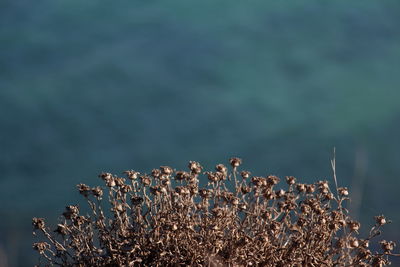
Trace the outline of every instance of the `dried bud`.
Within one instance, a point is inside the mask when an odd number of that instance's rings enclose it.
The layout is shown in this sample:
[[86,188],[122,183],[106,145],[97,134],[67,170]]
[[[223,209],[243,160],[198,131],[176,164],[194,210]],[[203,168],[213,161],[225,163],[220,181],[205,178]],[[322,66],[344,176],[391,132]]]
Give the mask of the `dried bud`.
[[242,194],[246,194],[250,192],[251,192],[251,187],[247,186],[241,186],[240,191],[241,189]]
[[159,178],[161,175],[161,170],[159,169],[153,169],[151,173],[151,176],[154,178]]
[[209,180],[214,183],[214,182],[218,182],[219,181],[224,180],[225,176],[225,174],[221,172],[206,172],[207,175]]
[[306,215],[310,213],[311,212],[311,208],[310,206],[306,204],[302,204],[300,208],[302,213],[306,214]]
[[175,179],[178,180],[189,180],[190,176],[191,175],[187,172],[183,171],[178,171],[177,173],[176,171]]
[[90,187],[84,184],[78,184],[77,187],[79,191],[79,193],[83,195],[84,197],[88,197],[88,196],[91,191]]
[[359,247],[359,241],[355,238],[354,237],[349,240],[349,244],[350,248],[355,248]]
[[168,166],[160,166],[160,167],[162,174],[167,175],[171,175],[173,172],[172,168]]
[[247,208],[246,204],[242,203],[240,204],[238,205],[240,206],[238,206],[240,210],[246,210]]
[[275,193],[278,198],[279,198],[283,197],[286,193],[285,190],[281,189],[279,191],[278,189]]
[[292,185],[295,184],[296,180],[296,178],[292,176],[287,176],[286,179],[286,181],[288,185]]
[[116,177],[114,179],[116,186],[120,186],[120,187],[124,185],[125,181],[125,180],[124,178]]
[[57,228],[54,232],[55,232],[62,235],[63,236],[65,236],[67,234],[68,230],[67,231],[67,226],[63,224],[59,224],[58,223]]
[[143,202],[143,198],[139,196],[132,196],[131,201],[131,202],[133,206],[137,206],[141,204]]
[[161,191],[159,186],[153,186],[151,187],[150,188],[150,192],[154,195],[160,195]]
[[270,185],[274,185],[278,184],[280,180],[277,176],[271,175],[267,177],[267,183]]
[[78,216],[73,219],[73,224],[78,227],[79,226],[83,224],[83,223],[87,221],[87,219],[83,216]]
[[339,190],[338,191],[341,196],[348,196],[349,194],[347,187],[341,187],[337,189]]
[[233,168],[237,168],[238,167],[242,164],[242,160],[240,158],[234,157],[230,159],[230,163]]
[[223,174],[227,173],[227,169],[225,165],[221,164],[217,164],[215,168],[217,171],[218,172],[225,173]]
[[104,173],[104,172],[100,174],[99,177],[101,178],[105,181],[111,178],[112,178],[112,174],[110,173]]
[[92,192],[95,197],[100,198],[103,196],[103,190],[98,186],[94,188],[92,188]]
[[296,223],[297,225],[301,227],[304,226],[307,222],[307,220],[303,218],[300,217],[300,219],[299,217]]
[[302,193],[306,191],[306,185],[304,184],[297,184],[296,187],[299,193]]
[[41,254],[42,254],[48,249],[50,249],[51,245],[45,242],[37,242],[39,243],[34,243],[33,245],[33,249],[36,250]]
[[234,197],[234,199],[233,197],[231,201],[232,205],[237,206],[239,203],[239,199],[236,197]]
[[79,210],[78,206],[71,205],[66,207],[66,211],[63,214],[63,216],[67,219],[71,219],[77,216],[79,212]]
[[200,191],[199,189],[199,193],[202,198],[210,198],[211,196],[211,192],[209,190],[205,189],[201,189]]
[[360,228],[361,224],[359,222],[355,221],[348,221],[347,224],[349,228],[353,231],[358,231]]
[[268,191],[264,192],[263,196],[264,196],[266,200],[271,200],[276,198],[276,194],[272,191],[266,190]]
[[115,203],[114,206],[114,210],[120,212],[124,211],[123,210],[123,205],[120,203]]
[[188,166],[192,173],[197,174],[201,173],[202,169],[203,169],[201,165],[200,164],[200,163],[193,161],[189,161],[189,165]]
[[124,184],[120,186],[120,189],[121,193],[125,194],[131,191],[132,191],[132,186],[130,185]]
[[258,177],[256,176],[252,178],[251,181],[256,187],[259,187],[263,185],[262,178],[263,177]]
[[32,225],[33,225],[35,230],[39,230],[37,229],[43,230],[45,226],[45,222],[43,218],[36,218],[36,217],[32,219]]
[[330,200],[334,199],[334,195],[332,193],[328,192],[329,193],[324,194],[324,200]]
[[251,173],[248,171],[242,171],[240,174],[243,179],[248,179],[250,177]]
[[318,181],[317,183],[319,186],[319,188],[324,188],[329,189],[329,186],[327,181]]
[[390,253],[391,253],[392,250],[394,250],[394,248],[396,245],[393,241],[389,241],[383,240],[379,242],[381,244],[381,248],[383,249],[385,254]]
[[126,171],[124,172],[129,179],[133,180],[137,179],[140,173],[132,170],[128,170],[130,171]]
[[380,226],[381,226],[387,223],[386,218],[382,215],[377,216],[375,217],[376,223]]
[[145,186],[150,186],[151,184],[151,178],[148,176],[145,175],[140,177],[141,179],[141,183]]
[[311,184],[307,184],[309,185],[306,185],[306,192],[309,194],[311,194],[315,192],[315,185]]

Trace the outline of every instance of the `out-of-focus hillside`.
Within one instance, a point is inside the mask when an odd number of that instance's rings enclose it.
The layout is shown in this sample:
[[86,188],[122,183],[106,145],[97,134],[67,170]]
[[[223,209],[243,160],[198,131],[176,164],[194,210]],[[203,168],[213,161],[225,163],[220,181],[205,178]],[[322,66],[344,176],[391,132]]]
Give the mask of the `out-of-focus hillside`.
[[185,168],[187,160],[198,160],[210,169],[213,163],[237,155],[244,159],[243,167],[259,171],[258,175],[273,173],[281,176],[294,175],[307,181],[332,177],[329,162],[334,146],[337,151],[337,170],[340,184],[351,187],[356,196],[353,204],[364,225],[372,223],[371,217],[382,212],[395,222],[387,228],[385,237],[400,240],[400,215],[397,195],[400,154],[400,90],[400,5],[399,1],[326,2],[314,1],[276,2],[256,1],[252,2],[208,1],[193,3],[182,1],[146,1],[96,2],[71,0],[15,1],[8,0],[0,2],[0,189],[0,218],[0,244],[9,256],[10,266],[32,265],[31,256],[30,217],[46,217],[55,220],[67,204],[77,202],[78,195],[73,188],[76,183],[98,184],[96,175],[102,171],[119,173],[127,169],[147,171],[162,164]]

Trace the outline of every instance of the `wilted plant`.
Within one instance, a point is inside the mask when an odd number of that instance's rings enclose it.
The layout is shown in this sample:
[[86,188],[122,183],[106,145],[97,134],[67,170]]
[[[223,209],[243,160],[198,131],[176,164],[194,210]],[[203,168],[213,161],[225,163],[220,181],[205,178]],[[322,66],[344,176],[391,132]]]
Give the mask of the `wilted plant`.
[[[375,217],[376,222],[368,236],[363,239],[359,237],[360,223],[350,218],[344,204],[348,199],[349,189],[335,186],[334,193],[326,180],[311,184],[299,183],[293,175],[285,178],[287,185],[281,189],[275,188],[280,181],[278,177],[271,175],[265,177],[253,176],[247,171],[237,171],[242,162],[240,158],[232,158],[230,171],[224,164],[218,164],[215,171],[204,172],[209,184],[203,188],[198,187],[203,168],[198,162],[190,161],[188,171],[174,170],[166,165],[151,171],[150,175],[131,171],[125,171],[126,179],[107,173],[99,174],[106,187],[91,187],[79,183],[78,189],[90,206],[91,214],[82,216],[78,206],[67,206],[60,222],[53,231],[48,228],[43,218],[33,218],[34,233],[41,232],[48,241],[34,243],[33,247],[40,255],[39,265],[84,266],[176,266],[180,265],[201,266],[381,266],[389,264],[388,256],[399,256],[393,253],[395,243],[391,241],[380,241],[382,252],[372,252],[369,248],[370,241],[379,234],[382,226],[390,222],[383,215]],[[104,195],[108,197],[109,209],[102,202]]]

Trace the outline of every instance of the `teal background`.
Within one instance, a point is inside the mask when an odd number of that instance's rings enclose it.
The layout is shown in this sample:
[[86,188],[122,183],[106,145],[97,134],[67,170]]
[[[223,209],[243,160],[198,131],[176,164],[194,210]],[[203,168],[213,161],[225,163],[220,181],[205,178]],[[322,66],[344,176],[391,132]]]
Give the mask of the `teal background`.
[[400,242],[399,182],[400,168],[400,1],[303,1],[154,1],[2,0],[0,6],[0,266],[32,266],[38,257],[32,252],[31,217],[45,217],[54,226],[65,205],[82,203],[74,185],[81,182],[91,185],[101,184],[96,174],[105,171],[119,174],[128,169],[145,172],[161,165],[169,165],[178,169],[185,168],[189,160],[200,161],[208,170],[218,163],[226,163],[231,155],[243,158],[243,167],[258,175],[275,174],[279,176],[293,175],[306,182],[327,179],[333,184],[330,162],[335,146],[339,185],[350,187],[353,200],[349,206],[355,217],[361,220],[364,233],[373,223],[372,217],[383,213],[394,222],[387,226],[382,238]]

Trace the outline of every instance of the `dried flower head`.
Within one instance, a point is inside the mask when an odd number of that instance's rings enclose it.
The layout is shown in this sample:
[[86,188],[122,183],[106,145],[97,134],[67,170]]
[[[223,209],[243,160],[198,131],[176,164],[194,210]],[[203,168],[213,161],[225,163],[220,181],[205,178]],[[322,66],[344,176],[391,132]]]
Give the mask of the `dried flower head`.
[[391,253],[394,249],[395,245],[396,246],[395,242],[391,241],[381,240],[383,241],[380,241],[381,246],[384,251],[384,253]]
[[239,167],[242,163],[242,159],[235,157],[234,157],[230,159],[230,163],[233,168],[235,168]]
[[124,172],[129,179],[131,180],[135,180],[139,177],[140,173],[132,170],[129,170]]
[[293,176],[287,176],[286,179],[286,181],[288,185],[292,185],[296,183],[296,178]]
[[251,174],[251,172],[247,171],[242,171],[240,174],[241,176],[244,180],[249,178]]
[[45,225],[45,222],[43,218],[36,218],[36,217],[32,219],[32,224],[35,230],[36,229],[44,229]]
[[376,223],[380,226],[381,226],[387,223],[387,221],[385,217],[386,216],[380,215],[375,217]]
[[349,194],[347,187],[341,187],[337,189],[339,190],[338,191],[341,196],[348,196]]

